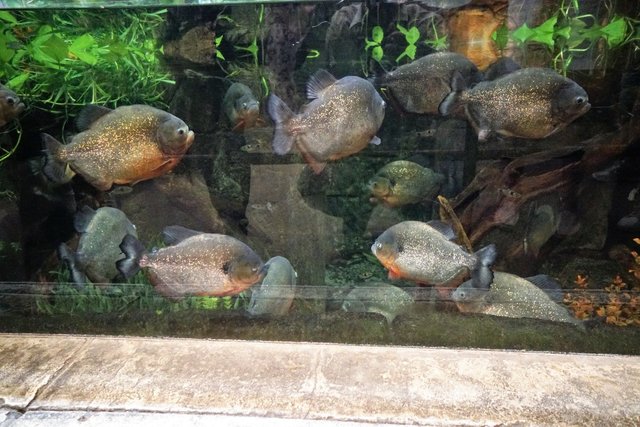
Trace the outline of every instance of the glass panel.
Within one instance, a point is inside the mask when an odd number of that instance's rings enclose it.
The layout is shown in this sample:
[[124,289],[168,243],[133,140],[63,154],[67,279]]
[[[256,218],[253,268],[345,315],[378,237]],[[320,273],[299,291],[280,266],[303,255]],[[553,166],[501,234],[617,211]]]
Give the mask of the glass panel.
[[[640,187],[638,137],[638,3],[625,1],[424,1],[419,2],[247,4],[156,8],[122,7],[76,9],[98,3],[78,2],[44,10],[35,2],[4,2],[0,17],[0,118],[0,330],[319,341],[408,345],[506,348],[640,354]],[[112,2],[109,6],[139,6],[143,3]]]

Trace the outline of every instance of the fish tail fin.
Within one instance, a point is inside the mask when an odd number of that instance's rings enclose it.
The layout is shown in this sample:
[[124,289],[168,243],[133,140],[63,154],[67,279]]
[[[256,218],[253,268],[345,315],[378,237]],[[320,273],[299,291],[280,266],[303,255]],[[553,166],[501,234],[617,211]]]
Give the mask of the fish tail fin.
[[139,263],[146,250],[142,243],[138,241],[136,237],[130,234],[126,234],[119,246],[126,258],[116,261],[116,267],[125,280],[128,279],[137,273],[140,269]]
[[493,243],[482,248],[476,252],[477,262],[472,272],[472,276],[471,278],[473,287],[480,289],[488,289],[493,281],[493,273],[490,268],[495,261],[497,254],[496,246]]
[[76,261],[76,256],[71,250],[65,243],[61,243],[57,249],[57,253],[59,258],[67,267],[70,271],[72,279],[78,289],[83,289],[85,285],[90,282],[87,277],[83,272],[78,269]]
[[63,148],[62,144],[50,135],[43,133],[42,138],[44,145],[45,162],[42,170],[45,176],[51,181],[55,183],[61,184],[69,182],[75,174],[69,167],[68,164],[61,160],[61,156]]
[[271,94],[267,102],[267,110],[275,125],[274,135],[272,144],[273,150],[276,154],[283,155],[289,152],[292,148],[295,137],[287,128],[287,124],[295,115],[291,109],[280,98],[273,94]]
[[461,94],[466,88],[466,83],[461,73],[456,70],[453,74],[451,81],[451,91],[444,99],[440,104],[438,108],[439,113],[444,116],[452,114],[459,106],[462,102],[460,98],[461,98]]

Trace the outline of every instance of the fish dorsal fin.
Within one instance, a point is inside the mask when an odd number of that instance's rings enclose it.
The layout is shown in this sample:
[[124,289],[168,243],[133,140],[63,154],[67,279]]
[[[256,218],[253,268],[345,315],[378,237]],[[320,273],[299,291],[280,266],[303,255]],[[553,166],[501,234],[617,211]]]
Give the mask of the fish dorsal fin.
[[89,224],[97,212],[90,207],[85,205],[79,212],[77,212],[74,218],[74,227],[78,233],[84,233],[87,229]]
[[337,80],[333,75],[324,69],[319,69],[314,75],[310,77],[306,88],[307,98],[311,100],[319,97],[320,92],[321,92],[328,87],[334,84]]
[[557,302],[562,300],[563,296],[563,292],[562,288],[558,282],[552,277],[548,275],[544,274],[538,274],[524,279],[530,282],[543,291],[553,300]]
[[166,245],[174,245],[179,243],[186,239],[204,233],[199,231],[193,230],[182,226],[175,225],[164,228],[162,234],[163,239]]
[[450,225],[442,221],[438,220],[430,220],[427,224],[442,234],[448,240],[453,240],[456,236],[454,231]]
[[112,109],[105,107],[93,104],[89,104],[82,109],[78,115],[76,119],[76,125],[79,131],[84,131],[90,128],[93,123],[103,116],[113,111]]

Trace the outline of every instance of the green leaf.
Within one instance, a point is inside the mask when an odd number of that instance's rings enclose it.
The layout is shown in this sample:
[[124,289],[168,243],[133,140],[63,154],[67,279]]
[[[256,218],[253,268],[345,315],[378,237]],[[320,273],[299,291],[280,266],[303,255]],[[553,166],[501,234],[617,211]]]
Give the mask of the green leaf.
[[23,84],[28,80],[29,76],[27,72],[19,74],[11,79],[7,82],[7,86],[11,88],[15,91],[19,91]]
[[525,23],[523,25],[515,30],[511,33],[512,38],[521,43],[521,44],[525,43],[528,39],[534,35],[534,33],[532,29]]
[[225,59],[222,53],[218,50],[216,50],[216,58],[223,60],[225,60]]
[[7,46],[4,40],[0,40],[0,63],[7,63],[12,59],[15,54],[15,50],[8,47]]
[[54,60],[54,61],[59,62],[68,57],[68,49],[66,43],[58,36],[54,34],[50,36],[48,40],[42,44],[41,49],[43,53]]
[[87,33],[80,36],[75,39],[69,47],[69,50],[74,53],[80,50],[85,50],[97,44],[96,43],[92,35]]
[[534,28],[534,31],[536,31],[540,33],[553,33],[555,25],[556,25],[557,21],[557,15],[555,15],[548,19],[539,26]]
[[383,50],[381,46],[377,46],[373,48],[371,54],[373,59],[379,62],[382,60],[383,54]]
[[225,35],[220,35],[222,36],[216,37],[214,42],[216,47],[219,46],[224,36]]
[[0,20],[14,24],[17,24],[18,22],[16,18],[9,12],[5,11],[0,11]]
[[89,34],[85,34],[76,38],[69,47],[69,51],[76,56],[82,61],[91,65],[95,65],[98,61],[98,58],[92,54],[88,52],[88,49],[96,45],[95,39]]
[[567,39],[571,38],[572,28],[571,26],[566,26],[556,30],[555,33],[556,35],[561,36]]
[[372,40],[379,44],[381,43],[384,37],[384,33],[383,29],[379,26],[374,26],[372,30]]
[[415,27],[412,27],[405,35],[406,40],[410,45],[414,45],[419,39],[420,38],[420,34],[419,30]]
[[627,30],[627,24],[623,18],[619,17],[614,17],[614,19],[608,24],[602,28],[600,30],[604,37],[607,41],[609,47],[614,47],[620,45],[624,40],[626,36]]
[[491,34],[492,39],[495,41],[496,45],[499,50],[503,50],[506,46],[508,42],[509,31],[505,21]]

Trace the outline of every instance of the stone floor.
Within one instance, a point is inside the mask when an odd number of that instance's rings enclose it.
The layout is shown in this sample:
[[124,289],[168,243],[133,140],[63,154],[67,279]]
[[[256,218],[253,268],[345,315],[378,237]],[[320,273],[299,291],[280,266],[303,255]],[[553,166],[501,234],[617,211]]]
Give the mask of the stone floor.
[[0,427],[16,426],[189,425],[313,427],[379,425],[640,425],[640,357],[402,347],[385,347],[300,343],[54,335],[0,334]]

